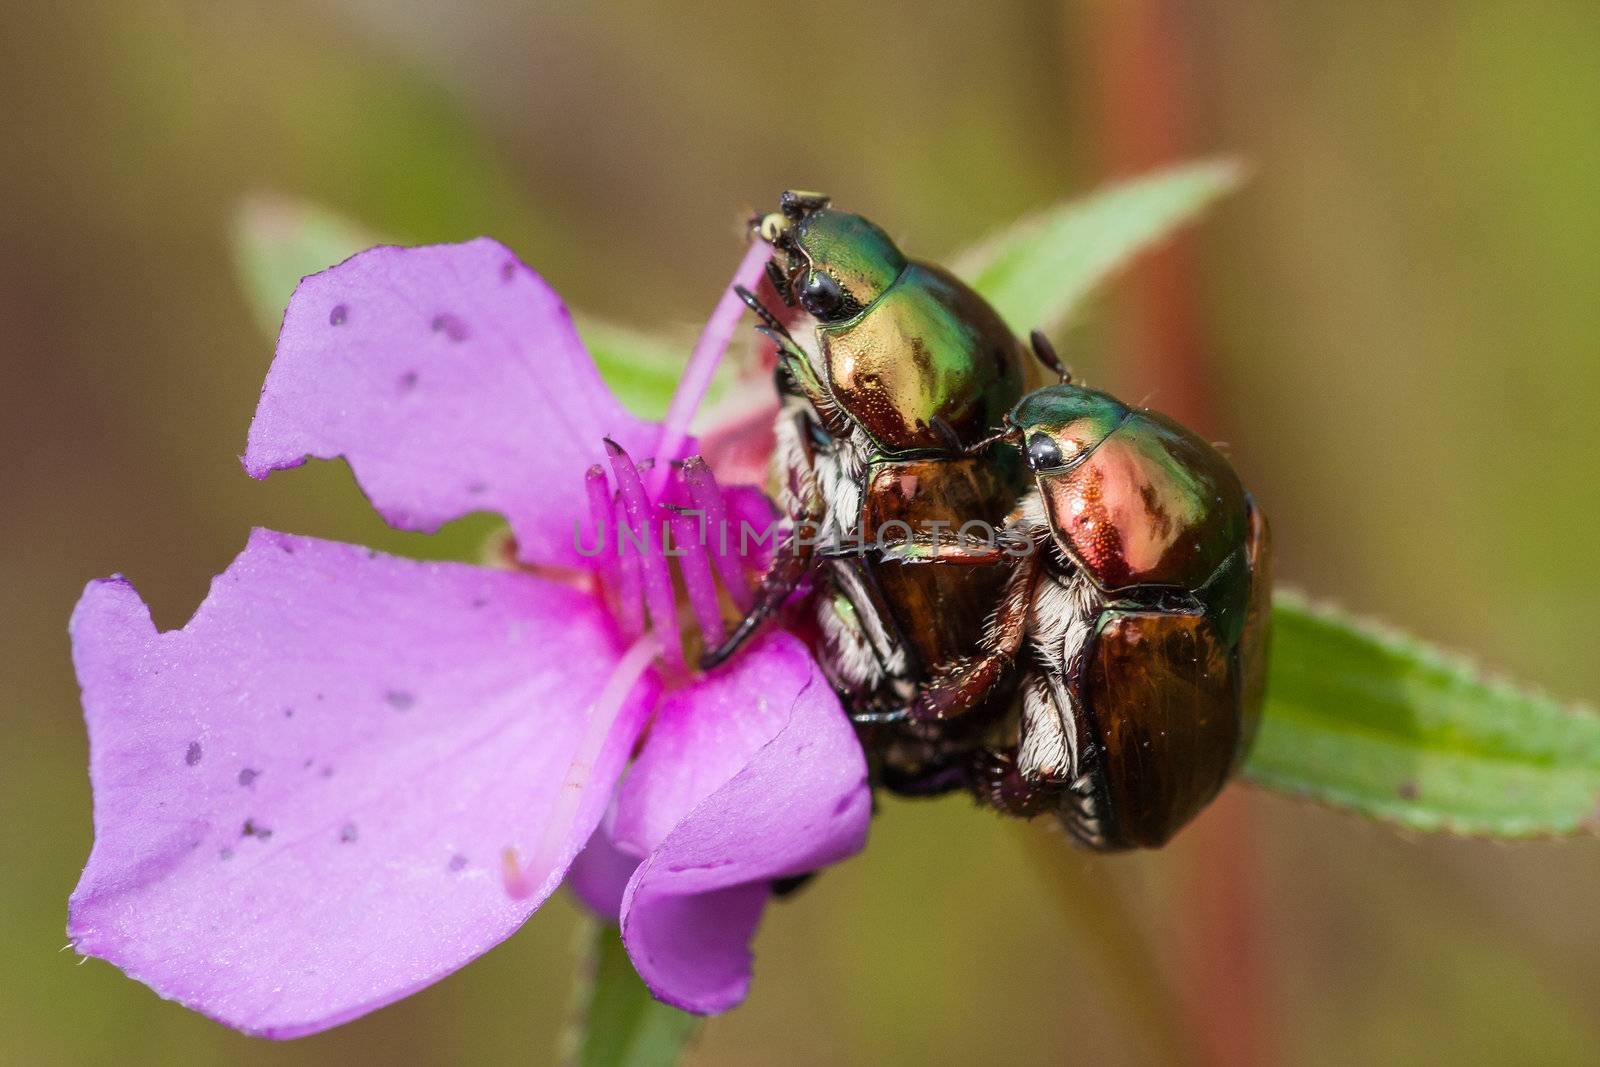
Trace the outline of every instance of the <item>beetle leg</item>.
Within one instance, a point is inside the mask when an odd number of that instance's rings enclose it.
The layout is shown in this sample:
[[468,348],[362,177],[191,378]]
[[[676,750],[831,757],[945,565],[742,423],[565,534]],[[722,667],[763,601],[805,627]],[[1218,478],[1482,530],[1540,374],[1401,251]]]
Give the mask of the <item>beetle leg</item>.
[[908,772],[886,767],[879,773],[879,782],[884,788],[897,795],[911,797],[924,797],[935,796],[969,787],[970,777],[969,768],[961,763],[950,762],[937,764],[914,772]]
[[795,307],[795,299],[792,285],[787,274],[779,268],[774,260],[769,259],[766,264],[765,271],[767,278],[786,306],[791,308]]
[[1028,616],[1039,571],[1039,552],[1033,552],[1019,559],[1003,590],[1000,602],[983,638],[984,652],[976,658],[937,674],[932,682],[925,684],[911,703],[908,717],[915,722],[938,722],[958,717],[978,706],[1008,675],[1026,637]]
[[[1024,553],[1023,543],[1006,536],[989,541],[961,537],[958,532],[942,531],[935,533],[917,531],[906,537],[880,538],[871,546],[886,560],[908,565],[921,564],[939,564],[965,566],[990,566],[1011,562]],[[843,553],[844,549],[834,550]]]
[[799,875],[795,875],[773,880],[770,884],[772,895],[780,899],[788,897],[797,892],[812,881],[819,872],[814,870]]
[[904,722],[909,718],[910,708],[902,702],[877,701],[864,704],[851,711],[849,717],[853,723],[864,726],[879,725],[889,725]]
[[992,433],[970,445],[964,447],[962,454],[969,456],[979,455],[995,444],[1002,441],[1012,441],[1018,439],[1021,431],[1015,427],[1003,425]]
[[915,698],[908,711],[909,720],[916,722],[942,722],[964,715],[980,704],[1010,671],[1014,658],[1012,653],[993,651],[959,664],[955,669],[937,673]]
[[[779,363],[791,376],[795,382],[815,405],[820,398],[826,398],[826,391],[805,353],[786,330],[758,327],[758,331],[772,339],[777,346]],[[831,398],[826,399],[831,404]]]
[[824,429],[833,437],[841,439],[850,436],[851,424],[839,409],[829,390],[819,378],[809,358],[786,330],[781,332],[765,327],[757,327],[758,331],[773,340],[778,349],[779,364],[791,377],[810,403]]
[[1079,774],[1079,761],[1075,710],[1067,694],[1068,684],[1062,677],[1037,666],[1027,671],[1022,684],[1020,734],[1019,743],[1014,753],[1019,772],[1029,781],[1064,786]]
[[761,321],[767,329],[792,342],[792,337],[787,328],[779,318],[765,306],[753,292],[744,286],[740,285],[733,288],[740,299]]
[[756,591],[752,606],[720,646],[705,653],[700,660],[701,669],[710,669],[729,659],[790,596],[812,566],[817,539],[815,535],[825,511],[814,471],[814,456],[803,415],[798,413],[783,428],[782,436],[788,440],[793,469],[789,471],[789,482],[785,489],[794,514],[790,533],[775,554]]
[[1015,749],[981,750],[973,755],[970,773],[970,788],[984,803],[1002,813],[1024,818],[1031,818],[1057,807],[1060,788],[1057,784],[1032,781],[1025,777],[1019,768]]
[[700,668],[710,670],[725,661],[760,628],[794,591],[811,566],[814,544],[813,539],[791,534],[777,554],[762,579],[756,593],[754,605],[720,646],[704,654],[700,660]]

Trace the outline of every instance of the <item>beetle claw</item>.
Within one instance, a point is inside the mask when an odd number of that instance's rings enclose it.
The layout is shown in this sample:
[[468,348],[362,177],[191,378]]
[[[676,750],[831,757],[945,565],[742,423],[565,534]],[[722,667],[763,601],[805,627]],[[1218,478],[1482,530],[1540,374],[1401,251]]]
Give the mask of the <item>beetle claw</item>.
[[870,705],[862,709],[851,712],[850,717],[853,723],[860,725],[890,725],[908,721],[912,715],[910,707],[902,704],[894,706]]
[[795,298],[792,285],[789,278],[778,266],[775,260],[769,259],[766,264],[765,271],[767,278],[786,306],[791,308],[795,307]]
[[776,332],[784,338],[792,341],[792,336],[784,325],[759,299],[752,291],[740,284],[734,287],[735,293],[748,308],[760,319],[767,329]]

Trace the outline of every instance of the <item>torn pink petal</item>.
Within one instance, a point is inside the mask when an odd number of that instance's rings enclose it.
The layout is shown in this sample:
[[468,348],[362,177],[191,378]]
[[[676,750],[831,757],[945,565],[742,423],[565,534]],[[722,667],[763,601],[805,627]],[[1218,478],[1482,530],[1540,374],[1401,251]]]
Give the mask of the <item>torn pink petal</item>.
[[[640,975],[658,997],[687,1011],[715,1014],[740,1003],[748,989],[751,961],[748,945],[773,880],[807,873],[852,855],[864,845],[871,805],[864,755],[836,697],[802,645],[789,634],[772,631],[724,669],[665,701],[646,747],[619,792],[613,834],[620,849],[649,843],[653,849],[630,880],[622,908],[624,941]],[[730,706],[740,694],[765,696],[729,718]]]
[[413,248],[377,247],[301,282],[286,311],[276,354],[251,428],[243,463],[253,478],[301,464],[307,456],[347,459],[364,491],[392,526],[429,531],[470,512],[488,509],[508,518],[523,561],[590,568],[573,543],[572,518],[585,513],[584,472],[605,457],[599,439],[607,434],[638,456],[651,453],[658,428],[627,413],[607,388],[579,339],[566,308],[551,288],[501,244],[483,237],[463,244]]
[[508,847],[532,856],[585,730],[587,708],[619,659],[619,638],[594,595],[524,573],[394,559],[354,546],[257,531],[184,628],[159,634],[133,587],[119,578],[90,584],[72,620],[74,651],[90,734],[96,839],[90,860],[70,903],[69,933],[78,952],[106,959],[161,993],[238,1029],[281,1038],[313,1032],[366,1013],[435,981],[504,939],[548,896],[601,817],[658,688],[648,675],[619,715],[592,768],[569,831],[530,898],[513,901],[502,884],[502,858]]

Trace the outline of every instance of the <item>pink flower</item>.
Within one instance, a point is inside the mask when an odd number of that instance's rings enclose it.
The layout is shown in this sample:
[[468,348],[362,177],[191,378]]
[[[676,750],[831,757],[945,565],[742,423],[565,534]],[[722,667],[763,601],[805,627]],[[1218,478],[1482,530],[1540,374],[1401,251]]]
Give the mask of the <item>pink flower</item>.
[[[721,494],[704,465],[635,467],[628,455],[682,456],[689,418],[740,314],[725,292],[664,426],[631,417],[603,385],[555,292],[499,244],[484,238],[457,246],[373,249],[302,283],[290,304],[243,460],[252,476],[342,455],[388,523],[425,531],[472,511],[495,510],[508,519],[523,569],[405,561],[358,547],[258,530],[183,629],[159,633],[134,588],[120,576],[90,583],[70,624],[91,743],[95,845],[70,905],[69,933],[78,952],[106,959],[162,994],[240,1030],[277,1037],[304,1035],[364,1014],[438,980],[510,935],[570,873],[581,897],[619,921],[638,972],[660,998],[693,1012],[721,1012],[743,999],[751,976],[748,944],[773,884],[850,856],[864,844],[870,805],[863,754],[837,699],[796,637],[772,630],[721,671],[697,676],[684,669],[667,562],[658,551],[624,559],[582,551],[574,526],[622,509],[633,522],[667,515],[654,499],[734,508],[750,498]],[[734,598],[747,595],[740,558],[691,552],[680,568],[701,628],[716,628],[714,571]],[[753,247],[734,280],[754,285],[764,256]]]

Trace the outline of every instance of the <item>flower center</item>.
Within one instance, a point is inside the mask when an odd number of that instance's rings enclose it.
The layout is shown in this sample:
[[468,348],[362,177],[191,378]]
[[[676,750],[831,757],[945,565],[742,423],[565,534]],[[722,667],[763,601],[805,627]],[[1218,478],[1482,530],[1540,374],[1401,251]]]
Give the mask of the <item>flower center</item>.
[[[569,841],[587,782],[615,723],[635,685],[658,657],[670,672],[682,678],[689,671],[671,562],[676,559],[678,582],[686,596],[699,647],[718,647],[726,632],[722,609],[723,593],[739,612],[748,609],[752,597],[749,572],[762,564],[758,554],[747,553],[746,530],[771,538],[770,512],[752,525],[751,518],[738,515],[704,461],[696,455],[669,467],[659,504],[648,495],[640,469],[623,448],[607,439],[616,488],[613,493],[599,464],[585,473],[592,531],[577,530],[579,552],[598,558],[597,580],[628,645],[587,712],[584,733],[576,748],[537,849],[526,865],[510,847],[503,856],[503,879],[508,895],[520,900],[539,892]],[[739,523],[736,535],[727,533],[733,522]]]
[[[568,846],[588,780],[616,721],[636,684],[657,658],[680,679],[688,670],[671,561],[677,559],[677,573],[703,647],[717,647],[725,634],[718,580],[727,598],[741,614],[752,605],[751,573],[765,566],[760,552],[749,552],[744,530],[752,527],[770,550],[774,528],[769,506],[757,514],[723,492],[702,458],[694,456],[675,461],[744,308],[736,288],[756,286],[768,256],[760,242],[752,242],[697,342],[662,425],[647,490],[641,471],[621,445],[605,440],[616,485],[614,492],[601,465],[593,465],[584,475],[592,529],[586,539],[580,520],[575,529],[577,551],[598,559],[597,580],[623,635],[630,643],[587,712],[584,733],[570,763],[536,851],[527,865],[521,864],[515,849],[505,849],[502,876],[509,896],[521,899],[541,890]],[[736,540],[727,536],[731,521],[739,521]]]
[[[663,486],[657,499],[647,491],[641,469],[617,443],[606,441],[616,488],[613,492],[600,465],[591,466],[586,476],[591,528],[578,546],[584,554],[598,557],[601,588],[625,637],[632,640],[649,631],[657,636],[664,665],[677,672],[686,672],[685,628],[691,651],[719,646],[726,632],[723,611],[724,596],[742,614],[752,603],[751,576],[761,568],[761,548],[770,549],[775,532],[768,512],[756,515],[732,503],[698,455],[667,465],[666,475],[651,478]],[[688,606],[685,614],[677,593],[680,589]],[[693,629],[679,624],[684,613]]]

